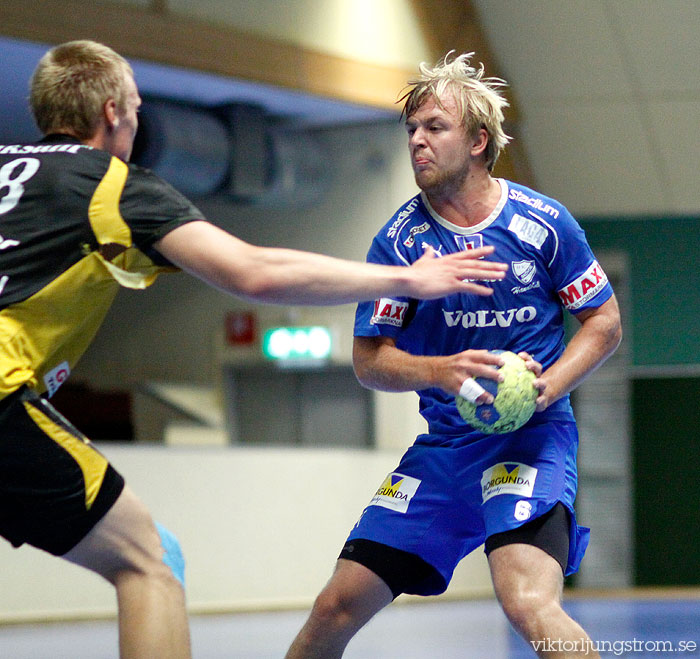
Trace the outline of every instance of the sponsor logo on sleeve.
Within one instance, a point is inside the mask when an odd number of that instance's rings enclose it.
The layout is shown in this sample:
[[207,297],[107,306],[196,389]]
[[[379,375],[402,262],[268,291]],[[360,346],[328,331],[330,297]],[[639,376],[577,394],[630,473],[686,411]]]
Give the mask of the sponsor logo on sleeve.
[[484,503],[493,497],[504,494],[512,494],[527,498],[532,496],[534,486],[537,473],[537,469],[523,463],[513,462],[503,462],[492,466],[483,472],[481,481],[482,499]]
[[384,481],[371,500],[369,504],[384,507],[397,512],[404,513],[407,511],[411,500],[415,494],[421,482],[421,480],[395,472],[389,474]]
[[594,261],[582,275],[566,286],[557,292],[563,304],[567,309],[572,310],[578,309],[594,297],[605,287],[608,282],[608,278],[596,260]]
[[67,361],[63,362],[46,373],[44,377],[44,383],[46,387],[48,396],[51,397],[68,377],[70,373],[69,365]]
[[374,301],[374,311],[369,323],[373,325],[384,324],[401,327],[408,307],[408,303],[387,298],[381,298]]
[[548,235],[548,230],[540,224],[518,214],[514,214],[509,225],[509,230],[519,237],[522,241],[532,245],[540,250]]

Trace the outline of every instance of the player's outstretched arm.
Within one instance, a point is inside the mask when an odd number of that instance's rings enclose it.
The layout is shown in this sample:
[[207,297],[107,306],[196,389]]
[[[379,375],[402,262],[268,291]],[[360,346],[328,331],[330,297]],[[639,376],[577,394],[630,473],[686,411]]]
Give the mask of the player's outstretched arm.
[[196,221],[181,226],[170,232],[155,244],[156,249],[177,266],[216,287],[232,294],[260,302],[311,305],[337,304],[374,299],[386,295],[431,299],[458,292],[487,295],[493,292],[488,287],[465,280],[502,280],[508,266],[479,258],[492,252],[493,248],[487,247],[437,258],[432,249],[410,267],[386,266],[355,262],[297,250],[253,246],[205,221]]

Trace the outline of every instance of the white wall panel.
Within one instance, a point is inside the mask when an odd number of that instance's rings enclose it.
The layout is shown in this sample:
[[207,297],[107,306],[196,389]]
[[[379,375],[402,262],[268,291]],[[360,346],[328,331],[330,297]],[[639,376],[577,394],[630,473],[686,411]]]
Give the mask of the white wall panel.
[[[188,605],[192,613],[283,607],[308,607],[331,574],[344,539],[386,474],[393,469],[399,456],[397,452],[279,449],[244,449],[102,446],[103,450],[160,521],[178,535],[185,552]],[[93,574],[29,547],[13,550],[4,540],[0,545],[3,579],[0,595],[0,620],[48,619],[75,616],[113,615],[116,610],[113,588]],[[489,596],[492,592],[485,555],[479,550],[460,564],[448,596]]]
[[[594,101],[578,104],[559,101],[536,107],[531,107],[523,123],[523,138],[526,142],[531,165],[539,184],[539,190],[565,204],[574,215],[597,215],[668,212],[668,191],[663,188],[654,164],[655,155],[650,148],[642,122],[633,107],[623,104],[601,104]],[[615,198],[614,212],[608,201]]]

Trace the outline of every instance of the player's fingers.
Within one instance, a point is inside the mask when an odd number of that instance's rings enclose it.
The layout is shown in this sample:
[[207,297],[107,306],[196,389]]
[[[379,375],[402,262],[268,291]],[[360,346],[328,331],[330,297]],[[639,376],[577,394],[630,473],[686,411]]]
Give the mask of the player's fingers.
[[526,367],[531,371],[535,373],[536,377],[540,376],[542,372],[542,365],[538,362],[528,353],[523,351],[522,351],[517,354],[526,362]]
[[[476,365],[483,364],[487,366],[501,366],[505,363],[503,358],[499,352],[484,349],[471,349],[464,352],[465,357],[471,361],[476,363]],[[493,371],[493,369],[489,367],[489,371]]]
[[[462,262],[458,264],[460,277],[468,281],[486,282],[494,280],[502,280],[506,275],[506,268],[498,267],[502,264],[493,264],[497,267],[475,265],[473,262]],[[482,263],[477,261],[477,264]]]
[[464,281],[462,287],[463,292],[467,292],[479,295],[486,296],[493,294],[493,289],[486,286]]
[[482,259],[474,259],[470,253],[460,253],[458,257],[454,260],[464,265],[468,264],[471,267],[475,274],[482,273],[494,273],[501,272],[505,273],[508,269],[508,265],[500,262]]
[[501,364],[497,363],[499,362],[483,363],[473,360],[469,361],[468,366],[463,366],[463,371],[470,375],[473,378],[483,378],[497,382],[503,382],[504,378],[502,371],[498,368]]
[[483,247],[473,249],[465,250],[458,252],[454,253],[454,258],[459,259],[479,259],[490,254],[494,252],[494,248],[491,244]]
[[461,252],[447,256],[453,263],[458,264],[462,268],[468,268],[467,273],[474,278],[485,278],[497,275],[504,276],[508,269],[508,265],[497,261],[483,260],[473,258],[471,252]]

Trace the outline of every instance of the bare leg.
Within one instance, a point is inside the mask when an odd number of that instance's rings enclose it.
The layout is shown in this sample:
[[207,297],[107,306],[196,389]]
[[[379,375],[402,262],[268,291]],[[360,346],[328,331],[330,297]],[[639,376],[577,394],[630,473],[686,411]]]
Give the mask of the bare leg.
[[187,659],[191,658],[188,623],[183,589],[169,568],[162,562],[163,552],[159,536],[147,508],[126,486],[116,503],[105,516],[79,544],[62,557],[67,560],[87,568],[101,575],[116,587],[119,615],[120,658],[125,659],[152,659],[156,658]]
[[539,657],[557,658],[572,657],[599,657],[585,631],[562,609],[561,602],[563,576],[559,563],[541,549],[528,544],[513,544],[496,548],[489,556],[489,564],[496,594],[506,615],[515,629],[528,642]]
[[315,602],[309,618],[292,644],[286,656],[287,659],[335,659],[341,657],[351,638],[380,610],[392,602],[393,596],[391,591],[384,581],[373,572],[362,565],[353,561],[339,559],[336,569],[328,584],[321,592]]

